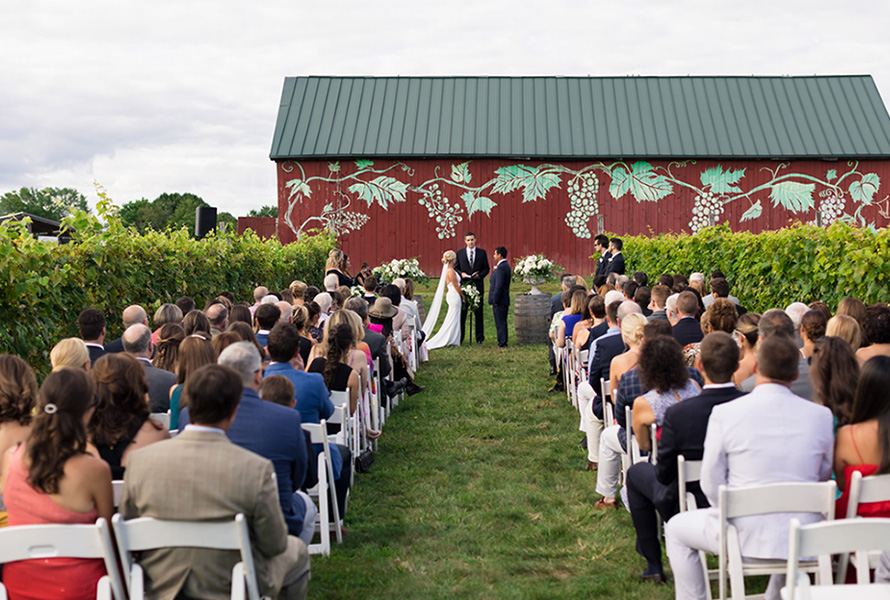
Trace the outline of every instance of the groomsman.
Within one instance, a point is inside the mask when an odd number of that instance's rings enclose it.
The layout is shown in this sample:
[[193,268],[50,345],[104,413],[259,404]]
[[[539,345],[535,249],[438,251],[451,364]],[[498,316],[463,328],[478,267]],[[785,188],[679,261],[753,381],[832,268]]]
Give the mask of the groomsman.
[[489,294],[489,303],[492,307],[497,334],[498,348],[506,348],[508,339],[507,328],[507,318],[510,299],[510,284],[512,272],[506,260],[507,250],[502,246],[495,248],[494,257],[496,266],[491,278],[491,286]]
[[[476,235],[472,232],[466,232],[465,237],[466,248],[457,251],[456,270],[459,275],[461,286],[468,282],[473,283],[479,292],[480,298],[484,297],[484,279],[488,274],[490,269],[486,251],[476,246]],[[484,334],[483,309],[481,303],[474,313],[476,323],[475,328],[476,342],[481,345],[484,341]],[[462,305],[461,314],[461,344],[465,336],[465,328],[467,316],[466,307]]]
[[609,252],[609,246],[610,242],[607,236],[603,234],[598,234],[594,239],[594,250],[600,254],[599,258],[597,260],[597,265],[594,277],[601,275],[607,275],[608,271],[609,260],[612,256]]

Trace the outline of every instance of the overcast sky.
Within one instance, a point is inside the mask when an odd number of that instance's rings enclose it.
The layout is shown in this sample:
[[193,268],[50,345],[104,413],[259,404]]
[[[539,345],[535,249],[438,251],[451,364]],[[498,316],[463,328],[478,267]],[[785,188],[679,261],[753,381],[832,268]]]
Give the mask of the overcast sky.
[[881,1],[749,0],[745,2],[637,0],[632,2],[487,0],[325,2],[154,0],[150,2],[94,0],[84,2],[31,0],[3,3],[0,19],[0,193],[26,186],[75,187],[94,201],[93,180],[101,183],[118,204],[167,192],[193,192],[223,211],[243,216],[249,209],[277,203],[275,169],[268,157],[284,77],[301,75],[749,75],[872,74],[886,103],[890,96],[890,3]]

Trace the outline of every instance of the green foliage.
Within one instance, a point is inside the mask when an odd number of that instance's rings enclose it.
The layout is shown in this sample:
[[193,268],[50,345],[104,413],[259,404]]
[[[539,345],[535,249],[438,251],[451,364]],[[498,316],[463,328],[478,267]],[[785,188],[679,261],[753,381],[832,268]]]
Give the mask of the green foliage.
[[278,210],[277,206],[267,205],[263,205],[259,210],[255,209],[251,209],[248,213],[247,217],[267,217],[278,218]]
[[727,225],[705,229],[693,235],[660,235],[656,237],[625,237],[623,252],[628,262],[628,271],[644,271],[653,279],[664,273],[710,272],[719,269],[726,275],[731,286],[731,292],[747,309],[761,311],[773,307],[783,307],[793,301],[809,302],[820,299],[834,308],[843,297],[855,296],[867,303],[886,301],[885,274],[890,263],[890,230],[861,229],[837,221],[826,229],[802,225],[756,234],[745,232],[733,233]]
[[[194,232],[196,207],[209,206],[204,200],[195,194],[187,193],[163,193],[152,202],[144,198],[123,205],[120,209],[120,218],[125,227],[133,227],[141,233],[151,230],[162,231],[168,228],[173,229],[179,229],[184,228],[190,232]],[[233,218],[222,222],[234,222]]]
[[39,189],[23,187],[19,190],[5,193],[0,199],[0,214],[6,214],[24,212],[55,221],[61,221],[75,210],[90,212],[85,196],[73,188],[47,188]]
[[74,242],[64,245],[38,241],[26,233],[25,224],[15,223],[0,226],[0,318],[5,325],[0,330],[0,352],[20,355],[41,373],[48,370],[50,349],[59,339],[77,335],[75,320],[80,311],[90,306],[104,311],[109,324],[108,338],[112,339],[120,335],[120,312],[130,304],[141,304],[152,314],[161,303],[172,302],[184,294],[195,298],[199,307],[223,290],[230,290],[240,299],[250,300],[254,286],[265,285],[272,289],[283,289],[295,278],[320,286],[328,251],[334,246],[334,239],[327,235],[318,235],[284,246],[276,241],[264,241],[249,231],[239,237],[232,228],[224,234],[211,234],[200,242],[184,229],[164,232],[149,231],[143,235],[125,226],[117,214],[118,210],[100,189],[97,210],[99,219],[79,210],[64,223],[77,230]]

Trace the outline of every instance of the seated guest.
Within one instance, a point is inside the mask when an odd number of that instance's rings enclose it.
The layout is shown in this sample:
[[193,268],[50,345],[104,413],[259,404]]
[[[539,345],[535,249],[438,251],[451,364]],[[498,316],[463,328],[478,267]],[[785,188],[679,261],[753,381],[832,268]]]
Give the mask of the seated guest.
[[857,321],[853,318],[847,315],[838,314],[830,318],[827,323],[825,335],[835,337],[839,337],[847,342],[855,352],[859,349],[861,340],[861,330]]
[[[333,299],[330,293],[325,292],[317,295],[313,300],[319,307],[318,321],[317,325],[319,328],[323,326],[324,322],[330,315],[333,303]],[[321,341],[320,338],[316,341]]]
[[371,324],[367,327],[373,331],[377,330],[390,344],[390,356],[393,366],[393,379],[398,382],[405,378],[406,386],[405,388],[409,396],[425,391],[425,386],[418,385],[414,380],[413,376],[408,370],[407,358],[396,348],[392,338],[394,327],[393,322],[395,317],[399,314],[397,308],[393,306],[390,298],[382,295],[368,312]]
[[326,292],[336,291],[339,285],[338,277],[334,274],[329,274],[324,277],[323,284]]
[[181,344],[179,350],[179,357],[176,375],[176,384],[169,389],[170,404],[170,430],[176,430],[180,429],[179,421],[181,412],[185,407],[183,400],[183,392],[188,379],[202,367],[217,362],[217,354],[211,342],[199,336],[188,336]]
[[240,337],[240,341],[247,341],[252,343],[257,349],[261,356],[267,358],[268,356],[266,349],[260,345],[251,326],[243,322],[235,322],[230,324],[228,331],[237,335]]
[[799,330],[799,335],[803,343],[801,347],[801,353],[806,359],[811,359],[816,342],[824,336],[827,324],[827,320],[822,312],[817,310],[808,310],[801,318]]
[[325,323],[325,338],[322,343],[313,347],[306,365],[306,370],[310,371],[309,367],[317,358],[326,356],[329,350],[328,334],[332,328],[340,324],[347,324],[353,332],[354,341],[345,358],[345,362],[359,375],[360,387],[357,394],[362,395],[370,387],[370,367],[372,360],[368,345],[360,340],[364,338],[364,331],[357,314],[351,311],[344,311],[340,310],[333,314]]
[[184,329],[178,324],[169,323],[162,326],[157,333],[156,349],[154,357],[151,362],[156,367],[163,370],[176,373],[178,362],[179,347],[185,336]]
[[249,309],[252,316],[255,314],[256,309],[260,306],[264,299],[268,294],[268,288],[264,286],[258,286],[253,290],[253,295],[255,302]]
[[307,286],[303,296],[304,301],[304,305],[314,301],[315,297],[321,292],[317,287],[313,286]]
[[369,305],[373,305],[377,298],[376,293],[378,282],[376,278],[372,276],[365,278],[363,285],[364,289],[364,293],[362,297]]
[[292,304],[286,301],[279,301],[274,304],[280,309],[279,322],[291,322],[293,308]]
[[573,333],[573,342],[579,351],[588,350],[593,340],[598,338],[608,330],[608,325],[605,320],[606,314],[604,297],[597,295],[588,296],[587,303],[587,310],[590,316],[590,324],[586,329],[582,329]]
[[299,353],[303,361],[304,366],[308,361],[308,359],[314,345],[314,342],[308,332],[309,310],[304,306],[295,307],[292,322],[299,334]]
[[569,300],[569,305],[564,313],[562,318],[557,327],[557,333],[555,342],[555,346],[563,349],[566,345],[566,340],[571,339],[576,325],[584,320],[586,305],[587,295],[583,289],[576,287],[571,292]]
[[315,301],[311,301],[304,304],[304,305],[308,312],[308,319],[304,328],[305,331],[309,336],[313,343],[319,343],[323,336],[323,329],[319,326],[321,310],[320,306]]
[[681,347],[701,341],[704,335],[698,321],[695,317],[698,312],[698,299],[694,292],[689,291],[685,291],[679,295],[677,302],[677,312],[679,316],[679,320],[673,327],[675,338],[681,346]]
[[216,336],[212,341],[212,346],[216,355],[219,356],[225,348],[233,344],[244,340],[242,340],[240,335],[231,331],[225,331]]
[[358,298],[350,298],[345,304],[344,309],[356,313],[364,330],[363,340],[367,345],[371,354],[372,362],[377,359],[380,371],[372,374],[377,380],[378,389],[382,389],[389,398],[393,397],[405,389],[408,380],[395,382],[387,378],[392,371],[392,366],[390,358],[386,351],[386,338],[381,334],[369,329],[368,305]]
[[795,333],[795,338],[798,344],[798,347],[802,347],[803,341],[800,337],[800,329],[802,317],[809,309],[807,305],[801,302],[793,302],[786,307],[785,311],[791,320]]
[[744,381],[753,375],[756,362],[756,353],[755,348],[759,337],[758,326],[761,316],[757,313],[749,312],[740,316],[736,325],[735,335],[741,354],[738,367],[732,377],[733,383],[738,387]]
[[[770,309],[765,312],[758,323],[758,343],[772,336],[781,335],[794,339],[794,326],[789,316],[782,309]],[[798,375],[791,385],[791,391],[796,395],[808,399],[812,399],[813,395],[812,383],[809,376],[809,361],[799,354],[798,367],[797,371]],[[751,392],[756,384],[756,379],[753,375],[741,383],[739,387],[742,391]]]
[[825,317],[826,322],[832,318],[832,314],[829,306],[825,302],[819,301],[813,301],[808,306],[810,310],[817,310],[822,313]]
[[823,336],[815,343],[810,366],[809,374],[813,389],[813,401],[828,407],[836,418],[835,428],[845,426],[851,422],[855,393],[860,374],[860,366],[851,347],[842,338]]
[[[132,305],[125,308],[122,314],[123,330],[125,330],[132,325],[141,323],[148,326],[148,317],[146,312],[140,305]],[[119,353],[124,351],[121,339],[119,338],[105,344],[105,351],[108,353]]]
[[304,294],[308,286],[303,282],[295,279],[289,286],[293,299],[292,303],[295,307],[304,305]]
[[[406,291],[408,283],[406,279],[400,277],[393,280],[393,284],[400,290],[400,299],[399,308],[406,313],[409,323],[413,322],[415,327],[415,331],[422,331],[422,324],[417,306],[412,300],[408,300],[406,296]],[[413,289],[412,294],[413,297]]]
[[[835,518],[842,518],[846,515],[849,498],[848,485],[854,471],[859,471],[863,477],[890,472],[890,357],[876,356],[865,363],[855,393],[851,423],[838,429],[834,457],[834,471],[839,489],[843,492],[836,505]],[[860,516],[889,518],[890,514],[890,501],[860,504],[856,512]]]
[[651,300],[651,289],[645,286],[639,286],[634,294],[633,300],[641,306],[642,314],[648,318],[654,313],[649,307]]
[[[219,357],[219,364],[233,369],[240,375],[244,387],[234,420],[227,431],[228,438],[237,445],[271,460],[275,468],[279,500],[290,535],[298,536],[307,546],[311,542],[315,527],[316,508],[308,495],[300,491],[306,474],[308,457],[299,413],[289,407],[285,408],[262,400],[257,393],[262,381],[261,358],[250,342],[237,342],[225,350]],[[186,407],[182,413],[182,424],[188,428],[189,411]]]
[[202,311],[194,310],[184,316],[182,324],[186,336],[197,334],[204,334],[207,339],[212,337],[210,321]]
[[[766,337],[760,342],[757,354],[756,387],[752,393],[714,408],[709,419],[702,461],[701,488],[712,507],[717,507],[718,486],[738,487],[779,482],[827,481],[831,473],[833,443],[832,416],[828,409],[795,395],[790,388],[797,375],[800,354],[792,336],[779,334]],[[705,581],[698,551],[718,553],[719,514],[717,508],[705,508],[677,514],[665,525],[666,547],[674,577],[677,598],[706,599]],[[786,559],[788,550],[790,514],[772,514],[736,520],[742,556],[747,558]],[[783,578],[772,578],[765,597],[776,598]],[[793,514],[806,525],[819,519],[811,513]],[[769,310],[761,320],[769,319]]]
[[263,400],[291,408],[295,408],[295,389],[293,384],[287,377],[280,375],[273,375],[263,379],[258,393]]
[[91,372],[96,391],[96,407],[87,426],[88,439],[95,447],[100,457],[110,465],[113,480],[123,479],[128,457],[132,451],[171,437],[165,426],[150,417],[150,411],[146,400],[148,385],[144,371],[137,360],[125,353],[107,355],[96,362]]
[[227,329],[233,322],[243,322],[249,325],[252,325],[253,319],[249,307],[242,304],[237,304],[231,309],[229,316]]
[[96,309],[89,308],[82,311],[79,315],[77,321],[77,326],[80,334],[88,348],[90,356],[91,363],[93,363],[106,353],[104,346],[104,341],[106,333],[106,321],[102,312]]
[[[627,350],[623,353],[613,358],[609,369],[610,389],[617,392],[620,379],[626,372],[636,367],[639,360],[639,355],[643,341],[643,332],[648,319],[642,314],[634,313],[626,316],[621,322],[621,336]],[[607,428],[613,424],[606,424]]]
[[62,340],[54,346],[50,354],[52,370],[56,370],[67,367],[78,368],[88,372],[91,367],[91,363],[87,346],[80,338],[67,338]]
[[712,278],[709,284],[712,293],[707,295],[702,295],[702,301],[706,310],[713,301],[719,298],[724,298],[736,305],[740,305],[738,299],[730,295],[729,292],[730,287],[726,279],[722,277]]
[[228,317],[228,311],[222,303],[217,303],[210,306],[205,310],[205,314],[209,320],[211,337],[215,337],[221,333],[226,329]]
[[291,308],[294,304],[294,297],[292,291],[288,288],[282,290],[278,292],[278,295],[281,300],[287,302]]
[[[10,449],[25,441],[31,430],[32,414],[37,401],[38,389],[35,374],[23,359],[12,355],[0,355],[0,459]],[[6,527],[6,512],[2,509],[3,503],[0,497],[0,527]],[[0,481],[3,477],[3,470],[0,468]],[[76,340],[82,344],[82,340],[71,337]],[[89,360],[87,356],[86,361],[88,366]],[[84,355],[86,350],[82,348]]]
[[665,312],[669,322],[672,327],[678,323],[681,318],[677,309],[677,303],[679,298],[679,294],[674,293],[669,295],[665,302]]
[[381,289],[380,296],[385,298],[389,298],[393,307],[399,312],[392,318],[392,327],[394,332],[398,332],[402,335],[402,340],[406,340],[410,347],[411,342],[407,325],[408,319],[408,315],[404,310],[400,308],[402,295],[397,286],[390,284],[385,286]]
[[254,316],[256,335],[256,340],[261,346],[266,347],[269,333],[276,323],[278,323],[281,316],[281,312],[278,306],[274,304],[262,304],[256,311]]
[[[647,560],[647,569],[641,575],[643,580],[661,582],[667,581],[663,573],[660,542],[657,529],[656,510],[665,523],[679,511],[677,456],[681,455],[692,461],[701,460],[708,420],[714,407],[744,395],[731,383],[731,377],[738,364],[738,347],[732,337],[722,332],[713,332],[704,337],[697,365],[704,374],[705,385],[700,395],[685,400],[670,407],[665,411],[659,443],[657,464],[642,462],[633,465],[627,473],[628,503],[637,537],[636,551]],[[696,495],[697,507],[707,507],[707,501],[697,483],[691,483],[688,489]]]
[[[738,319],[738,313],[735,305],[725,298],[719,298],[712,302],[702,317],[700,326],[704,334],[716,331],[722,331],[728,334],[732,334],[735,330]],[[683,349],[684,357],[688,366],[693,366],[700,350],[700,342],[687,345]]]
[[863,336],[868,342],[868,347],[862,347],[856,352],[858,360],[863,364],[872,357],[881,355],[890,357],[890,309],[885,306],[869,306],[866,311],[862,326]]
[[[149,516],[166,520],[211,521],[232,520],[238,512],[244,515],[249,530],[260,594],[285,598],[305,598],[309,573],[309,558],[306,546],[298,537],[289,536],[279,501],[274,465],[271,461],[232,443],[225,435],[234,421],[242,393],[242,378],[233,369],[219,365],[208,365],[199,370],[190,380],[185,390],[191,423],[174,439],[147,447],[131,454],[120,505],[120,514],[127,519]],[[145,573],[147,597],[156,598],[203,598],[224,600],[230,597],[232,566],[241,559],[237,551],[169,547],[143,552],[138,560]]]
[[[52,524],[93,524],[100,517],[110,520],[114,510],[111,471],[107,463],[87,453],[87,437],[84,425],[93,410],[94,387],[90,376],[81,369],[63,368],[50,374],[41,386],[30,435],[25,442],[7,451],[2,458],[3,479],[0,488],[7,509],[9,526]],[[12,598],[31,600],[85,600],[96,598],[97,581],[107,573],[102,559],[40,558],[4,564],[3,583]]]
[[356,409],[361,385],[359,375],[349,364],[349,355],[354,346],[354,338],[351,327],[344,323],[326,327],[326,334],[324,342],[320,346],[324,354],[313,360],[307,368],[307,372],[322,374],[328,391],[349,391],[350,416]]
[[[862,301],[854,297],[848,297],[841,300],[839,303],[835,314],[849,316],[855,319],[862,330],[864,323],[866,312],[866,306]],[[864,346],[868,344],[863,340],[862,346]]]
[[154,350],[154,345],[151,340],[151,332],[146,325],[136,324],[127,329],[122,336],[125,352],[136,358],[143,367],[147,381],[151,412],[166,412],[169,408],[169,392],[176,382],[176,374],[157,368],[151,364],[150,359]]
[[[187,296],[183,296],[176,300],[175,304],[180,310],[181,314],[183,317],[187,314],[195,309],[195,300]],[[155,321],[157,325],[157,318]]]
[[[287,377],[293,384],[295,389],[296,409],[300,414],[303,423],[319,423],[323,419],[329,419],[334,410],[323,376],[317,373],[309,373],[295,367],[295,362],[302,366],[298,353],[298,334],[293,324],[279,323],[274,326],[269,336],[269,351],[271,362],[265,370],[264,379],[278,374]],[[345,445],[333,444],[330,447],[335,481],[334,485],[341,517],[345,514],[347,494],[352,476],[352,456],[350,451]],[[323,450],[322,444],[315,444],[315,459]]]
[[153,343],[157,344],[160,331],[163,326],[169,324],[181,325],[184,314],[178,305],[174,304],[162,304],[155,313],[153,320],[156,328],[152,334],[152,339]]

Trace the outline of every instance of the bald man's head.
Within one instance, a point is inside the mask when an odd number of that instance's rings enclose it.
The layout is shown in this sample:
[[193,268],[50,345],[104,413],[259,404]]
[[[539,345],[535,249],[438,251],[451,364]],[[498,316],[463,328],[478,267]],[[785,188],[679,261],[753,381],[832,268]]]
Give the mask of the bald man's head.
[[122,341],[125,352],[137,357],[151,358],[152,348],[151,330],[145,324],[135,324],[126,329],[122,337]]
[[618,308],[617,317],[619,321],[623,320],[627,315],[635,313],[642,313],[642,310],[639,304],[632,300],[622,301]]
[[125,329],[136,324],[142,324],[147,326],[148,320],[146,311],[140,305],[130,305],[122,312],[122,320]]

